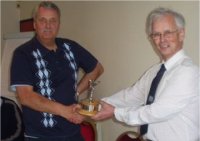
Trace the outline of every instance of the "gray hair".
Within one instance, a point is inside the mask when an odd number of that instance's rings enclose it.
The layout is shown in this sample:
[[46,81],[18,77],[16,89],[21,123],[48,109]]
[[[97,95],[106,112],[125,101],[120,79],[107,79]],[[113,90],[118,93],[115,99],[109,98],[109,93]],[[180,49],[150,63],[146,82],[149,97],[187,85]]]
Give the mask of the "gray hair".
[[185,20],[183,16],[181,16],[183,15],[170,9],[166,8],[158,7],[160,8],[157,8],[150,12],[150,13],[147,18],[146,23],[146,32],[149,36],[152,32],[152,24],[154,20],[160,17],[167,15],[172,15],[174,17],[177,27],[180,29],[185,27]]
[[61,14],[60,10],[57,5],[50,1],[44,1],[40,3],[34,8],[32,16],[35,21],[36,17],[37,19],[38,9],[42,7],[45,8],[51,9],[55,10],[58,14],[58,15],[60,19]]

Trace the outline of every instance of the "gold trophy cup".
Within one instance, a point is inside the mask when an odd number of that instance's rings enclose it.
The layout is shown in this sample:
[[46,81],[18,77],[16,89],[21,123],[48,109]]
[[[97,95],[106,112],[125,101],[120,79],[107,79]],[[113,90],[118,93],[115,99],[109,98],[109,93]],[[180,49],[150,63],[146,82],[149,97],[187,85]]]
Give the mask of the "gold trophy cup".
[[98,112],[99,108],[99,100],[93,99],[94,87],[95,86],[100,82],[98,81],[99,82],[95,82],[91,80],[89,82],[89,88],[87,98],[80,101],[79,104],[81,105],[81,109],[79,111],[80,114],[88,116],[92,116],[96,114]]

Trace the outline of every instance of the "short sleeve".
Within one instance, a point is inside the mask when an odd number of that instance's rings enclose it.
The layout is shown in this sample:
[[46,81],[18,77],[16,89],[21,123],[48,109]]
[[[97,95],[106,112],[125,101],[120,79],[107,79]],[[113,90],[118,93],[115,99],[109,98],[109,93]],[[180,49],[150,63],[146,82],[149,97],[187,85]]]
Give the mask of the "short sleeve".
[[10,76],[10,80],[11,90],[14,90],[15,92],[15,86],[22,85],[33,85],[33,75],[31,69],[31,63],[29,62],[30,58],[30,54],[29,56],[24,52],[19,49],[16,49],[14,52],[11,64]]
[[75,54],[76,58],[74,59],[77,59],[79,66],[87,73],[91,72],[96,66],[98,62],[98,60],[87,50],[77,43],[74,43],[75,47],[76,48],[72,48],[75,49]]

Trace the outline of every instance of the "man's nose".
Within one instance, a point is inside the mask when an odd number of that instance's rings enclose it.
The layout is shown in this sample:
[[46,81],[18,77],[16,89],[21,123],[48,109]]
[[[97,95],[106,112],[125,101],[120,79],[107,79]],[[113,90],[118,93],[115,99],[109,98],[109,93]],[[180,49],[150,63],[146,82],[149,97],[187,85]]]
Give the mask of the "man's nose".
[[160,34],[160,40],[161,42],[165,40],[166,39],[164,34]]
[[46,21],[45,24],[46,27],[49,28],[51,24],[51,22],[50,21]]

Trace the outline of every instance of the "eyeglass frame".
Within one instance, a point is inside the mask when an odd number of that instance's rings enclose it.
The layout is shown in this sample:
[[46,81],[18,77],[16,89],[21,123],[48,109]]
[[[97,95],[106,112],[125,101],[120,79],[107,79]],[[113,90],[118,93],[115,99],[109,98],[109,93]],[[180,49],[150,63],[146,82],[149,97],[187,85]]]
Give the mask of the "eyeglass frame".
[[170,31],[166,31],[163,33],[153,33],[149,35],[150,38],[154,40],[162,39],[160,38],[162,37],[166,39],[167,37],[167,39],[172,37],[173,34],[179,31],[177,28],[176,30]]

